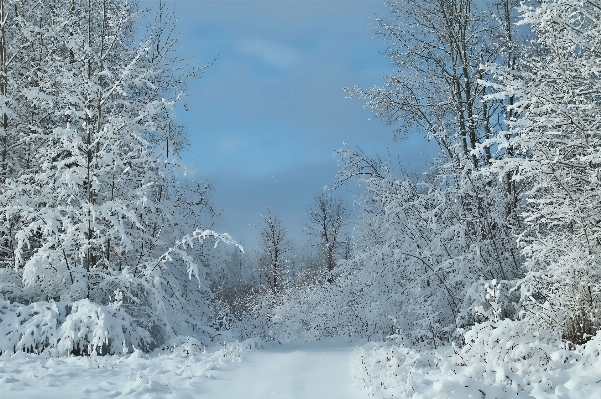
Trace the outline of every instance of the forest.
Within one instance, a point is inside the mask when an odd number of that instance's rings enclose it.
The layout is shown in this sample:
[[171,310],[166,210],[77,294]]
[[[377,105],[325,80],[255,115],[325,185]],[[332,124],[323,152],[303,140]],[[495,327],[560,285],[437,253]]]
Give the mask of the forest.
[[[368,56],[388,58],[393,68],[379,87],[344,87],[347,96],[360,100],[375,118],[390,127],[391,141],[421,135],[437,145],[440,151],[425,174],[414,173],[390,161],[346,145],[335,152],[339,172],[306,210],[306,243],[293,243],[280,217],[265,207],[257,234],[258,250],[248,251],[218,227],[211,181],[185,175],[180,155],[189,148],[186,127],[179,123],[174,111],[185,99],[189,81],[202,77],[214,62],[197,67],[177,55],[176,15],[162,5],[150,13],[141,2],[126,0],[0,0],[0,368],[55,362],[116,362],[184,355],[212,369],[272,345],[342,341],[355,344],[352,367],[357,392],[369,398],[581,398],[601,396],[601,150],[601,0],[395,0],[387,3],[388,14],[375,18],[374,36],[387,45],[385,53]],[[181,397],[138,374],[147,390],[121,394],[139,397]],[[336,191],[347,184],[357,186],[353,205],[344,201]],[[0,375],[0,392],[16,378]]]

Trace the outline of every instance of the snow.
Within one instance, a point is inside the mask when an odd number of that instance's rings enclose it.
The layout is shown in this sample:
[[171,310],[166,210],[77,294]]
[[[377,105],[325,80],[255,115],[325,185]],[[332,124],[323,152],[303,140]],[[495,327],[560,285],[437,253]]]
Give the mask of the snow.
[[523,323],[506,320],[496,323],[484,323],[475,326],[465,334],[466,345],[461,348],[453,345],[420,351],[389,343],[373,342],[359,348],[354,359],[355,375],[366,396],[380,399],[397,398],[428,399],[438,398],[451,399],[479,398],[510,399],[570,399],[601,398],[601,333],[597,335],[584,345],[571,348],[559,338],[543,332],[535,333],[526,332]]
[[[302,260],[295,257],[279,218],[269,213],[261,230],[262,252],[253,258],[253,279],[243,280],[240,254],[228,263],[206,247],[207,239],[238,246],[230,236],[204,229],[219,218],[210,200],[211,183],[180,177],[179,155],[187,140],[175,115],[176,102],[185,100],[186,78],[200,77],[205,67],[190,69],[175,56],[170,13],[160,9],[144,40],[132,46],[139,19],[135,0],[108,0],[103,8],[84,2],[41,2],[37,0],[8,0],[0,3],[21,4],[13,11],[0,7],[4,51],[12,61],[0,60],[7,89],[0,93],[0,111],[11,130],[0,128],[3,155],[0,161],[0,399],[57,398],[356,398],[361,397],[429,399],[574,399],[601,398],[601,229],[599,205],[601,201],[601,78],[601,0],[542,0],[513,10],[513,1],[503,0],[495,13],[491,5],[454,10],[455,2],[390,1],[390,19],[377,19],[377,33],[386,40],[394,69],[383,87],[348,89],[402,136],[417,127],[441,145],[442,154],[422,178],[406,171],[399,178],[391,160],[345,147],[338,152],[340,169],[334,188],[354,179],[362,193],[354,203],[361,211],[353,229],[352,250],[332,258],[345,211],[325,191],[308,211],[309,227],[319,221],[322,249]],[[273,341],[314,340],[345,336],[381,340],[356,349],[341,341],[280,345]],[[231,343],[236,337],[270,337],[270,345],[258,340]],[[526,27],[511,34],[517,13]],[[453,56],[461,48],[459,64]]]
[[218,369],[228,363],[239,361],[245,349],[245,345],[236,343],[223,345],[213,350],[206,350],[191,340],[188,345],[180,345],[171,353],[155,353],[148,355],[138,350],[127,356],[57,357],[48,358],[43,355],[27,354],[22,351],[10,356],[6,351],[0,358],[0,397],[19,399],[61,399],[67,397],[75,399],[102,399],[120,397],[148,399],[172,398],[185,399],[198,397],[198,393],[204,391],[204,386]]
[[20,399],[61,399],[67,396],[74,399],[100,399],[120,397],[147,399],[228,398],[262,399],[275,398],[281,399],[308,398],[348,399],[361,398],[361,392],[353,386],[352,365],[354,350],[350,345],[333,343],[266,345],[265,349],[247,350],[248,344],[228,344],[212,351],[189,346],[184,348],[180,345],[173,353],[145,355],[139,350],[128,356],[107,356],[47,358],[43,356],[19,352],[13,356],[6,354],[0,357],[0,397]]
[[313,343],[311,344],[283,344],[252,353],[240,363],[228,365],[227,369],[217,371],[214,377],[206,386],[206,398],[217,399],[228,398],[263,399],[275,398],[282,399],[308,399],[312,398],[345,399],[363,398],[361,392],[353,386],[352,363],[354,351],[349,345],[332,343]]

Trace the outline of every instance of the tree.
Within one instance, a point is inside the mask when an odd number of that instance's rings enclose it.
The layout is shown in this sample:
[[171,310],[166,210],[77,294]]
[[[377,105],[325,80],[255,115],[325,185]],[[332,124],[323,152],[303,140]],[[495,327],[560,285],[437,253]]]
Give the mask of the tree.
[[348,233],[346,233],[342,238],[340,241],[340,258],[345,260],[347,261],[352,257],[354,244],[355,244],[352,236]]
[[[45,145],[34,137],[39,119],[44,119],[48,110],[39,106],[40,82],[48,52],[44,39],[49,39],[49,32],[41,33],[40,24],[50,16],[49,7],[35,6],[24,0],[1,0],[0,5],[0,188],[6,183],[7,179],[14,178],[23,173],[37,168],[33,158],[36,148]],[[0,267],[9,267],[14,264],[15,234],[17,230],[18,220],[10,217],[4,212],[0,210]]]
[[210,184],[199,182],[185,182],[178,177],[177,156],[186,143],[184,131],[174,121],[174,106],[183,96],[187,80],[202,73],[203,68],[188,68],[173,54],[176,38],[168,35],[170,21],[164,8],[160,7],[157,22],[145,40],[136,42],[137,23],[141,15],[135,3],[125,0],[75,0],[66,2],[3,1],[0,12],[3,16],[1,29],[15,29],[3,36],[0,50],[13,53],[4,71],[11,91],[0,91],[4,106],[0,111],[9,116],[10,122],[0,134],[0,146],[7,145],[15,161],[12,169],[3,168],[0,195],[0,211],[4,223],[3,250],[22,283],[11,299],[29,303],[51,299],[73,303],[85,300],[104,306],[117,306],[136,320],[139,327],[151,332],[155,345],[177,334],[197,334],[208,331],[212,308],[205,270],[197,268],[205,256],[202,242],[211,238],[231,243],[229,236],[218,235],[210,230],[215,216],[209,200]]
[[[154,71],[160,66],[147,63],[145,46],[129,47],[132,36],[131,16],[136,12],[127,2],[103,0],[98,4],[80,1],[65,5],[56,5],[58,15],[64,15],[66,28],[47,40],[48,47],[65,56],[61,61],[46,60],[44,67],[46,78],[38,85],[46,99],[42,107],[53,110],[33,136],[47,145],[37,150],[33,157],[39,169],[25,173],[8,182],[3,203],[16,204],[9,211],[9,216],[16,217],[22,222],[15,251],[17,264],[24,264],[26,270],[42,270],[49,264],[63,264],[64,270],[70,270],[68,279],[79,291],[74,296],[87,298],[89,290],[89,273],[93,268],[112,269],[114,257],[135,256],[131,250],[136,246],[156,237],[148,237],[150,225],[158,224],[156,205],[162,195],[154,191],[163,185],[159,181],[168,178],[161,169],[163,161],[154,157],[147,134],[158,127],[152,121],[164,113],[159,98],[155,98],[144,87],[152,84]],[[42,236],[34,238],[41,243],[32,247],[31,241],[40,231]],[[143,201],[147,201],[144,214],[139,211]],[[31,255],[23,253],[25,246],[32,249]]]
[[[349,222],[349,213],[343,201],[330,195],[325,193],[321,193],[316,197],[313,205],[308,208],[308,221],[306,224],[306,232],[317,239],[324,256],[324,262],[327,271],[331,273],[335,266],[336,261],[335,256],[338,251],[341,244],[340,240],[343,227]],[[327,278],[331,282],[331,276]]]
[[[521,45],[513,26],[516,16],[513,0],[479,2],[468,0],[430,1],[398,0],[389,3],[390,17],[376,19],[376,32],[388,45],[386,52],[395,68],[382,87],[346,89],[351,96],[367,99],[366,105],[375,115],[394,127],[395,138],[404,138],[411,134],[422,133],[441,147],[439,157],[426,174],[419,178],[395,177],[392,168],[380,160],[346,148],[342,149],[338,185],[355,178],[365,190],[361,200],[363,211],[355,228],[359,238],[354,254],[346,269],[350,276],[359,267],[381,276],[383,281],[369,281],[362,291],[383,293],[364,301],[362,305],[381,303],[380,309],[369,309],[382,325],[392,325],[384,319],[392,316],[404,331],[411,331],[414,341],[434,343],[450,339],[457,328],[474,323],[472,303],[466,299],[473,286],[483,279],[515,281],[524,275],[523,261],[514,237],[521,223],[518,191],[523,188],[510,175],[500,180],[479,172],[505,153],[495,153],[496,145],[489,141],[504,125],[504,102],[486,95],[493,90],[482,81],[491,75],[482,64],[498,61],[514,71],[519,68]],[[355,277],[352,281],[360,281],[368,277]]]
[[[512,0],[478,2],[469,0],[431,1],[400,0],[389,3],[391,18],[377,18],[376,32],[388,45],[386,53],[390,58],[395,69],[387,78],[383,87],[375,87],[369,90],[356,87],[347,90],[352,96],[367,99],[366,107],[372,110],[378,118],[395,127],[395,137],[402,138],[411,133],[419,132],[436,141],[440,148],[440,162],[429,174],[438,176],[437,185],[455,190],[455,194],[465,211],[465,217],[475,238],[484,237],[497,247],[490,254],[496,264],[510,264],[513,269],[520,268],[514,240],[510,238],[514,227],[519,223],[516,182],[508,177],[503,183],[475,172],[490,164],[493,156],[489,140],[502,125],[503,105],[497,100],[485,96],[491,90],[481,81],[488,76],[483,63],[496,61],[505,63],[511,69],[517,68],[521,46],[518,35],[512,29],[515,13]],[[490,213],[490,209],[505,208],[504,212],[497,214]]]
[[[399,0],[388,3],[391,18],[377,18],[376,32],[388,45],[386,52],[395,68],[383,87],[376,87],[370,90],[355,87],[347,90],[352,96],[368,99],[366,107],[373,110],[376,116],[383,119],[389,124],[396,125],[395,136],[400,138],[415,130],[423,132],[439,144],[444,155],[460,169],[465,167],[476,169],[488,163],[491,157],[490,150],[486,149],[480,153],[473,151],[498,128],[497,115],[501,105],[494,101],[482,101],[487,89],[480,81],[486,72],[480,65],[505,58],[510,65],[515,64],[519,48],[511,29],[514,16],[511,0],[503,0],[493,7],[493,1],[479,2],[468,0],[432,1]],[[497,18],[501,26],[491,20],[491,13]]]
[[262,216],[265,226],[258,227],[259,235],[259,243],[269,275],[270,285],[274,293],[278,293],[282,287],[283,277],[282,273],[285,260],[285,256],[292,248],[292,243],[285,238],[287,231],[283,226],[282,221],[267,208],[267,215]]
[[228,273],[227,271],[229,283],[234,286],[238,286],[242,284],[244,280],[243,277],[244,275],[242,254],[238,251],[234,249],[231,253],[230,257],[227,263]]
[[601,58],[598,48],[601,36],[601,1],[547,0],[538,5],[522,7],[522,23],[532,27],[536,40],[520,71],[499,64],[489,67],[496,77],[488,85],[496,91],[490,98],[514,99],[507,105],[507,130],[500,130],[490,142],[502,154],[485,171],[501,177],[510,173],[512,182],[529,187],[523,193],[524,228],[519,233],[528,272],[523,284],[525,302],[530,315],[545,327],[561,332],[573,328],[570,324],[591,325],[598,329],[598,312],[601,295],[599,256],[601,252],[601,227],[599,223],[601,144],[601,107],[599,101],[601,86],[598,74]]

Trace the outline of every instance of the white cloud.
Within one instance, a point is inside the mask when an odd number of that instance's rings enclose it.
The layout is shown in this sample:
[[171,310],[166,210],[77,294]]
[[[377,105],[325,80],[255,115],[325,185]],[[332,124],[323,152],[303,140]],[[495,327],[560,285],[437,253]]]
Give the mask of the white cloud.
[[301,53],[293,48],[269,41],[257,39],[238,40],[235,47],[238,51],[258,58],[270,65],[282,68],[295,64],[300,58]]

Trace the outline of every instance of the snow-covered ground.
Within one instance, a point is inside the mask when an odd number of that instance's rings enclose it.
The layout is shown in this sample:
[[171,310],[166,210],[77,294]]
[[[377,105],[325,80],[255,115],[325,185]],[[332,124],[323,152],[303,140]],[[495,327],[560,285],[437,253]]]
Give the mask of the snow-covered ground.
[[180,345],[174,352],[146,355],[139,351],[127,356],[62,357],[52,358],[19,352],[12,356],[7,354],[0,356],[0,399],[79,399],[104,399],[121,397],[147,399],[162,398],[171,399],[207,397],[202,395],[216,370],[229,363],[240,361],[244,351],[243,345],[235,343],[225,345],[220,348],[205,352],[201,345]]
[[15,399],[54,399],[73,398],[100,399],[121,397],[136,398],[177,398],[243,399],[267,398],[290,399],[300,398],[357,399],[362,397],[361,391],[353,387],[352,367],[353,349],[350,345],[326,343],[328,344],[290,344],[267,346],[263,349],[247,351],[244,344],[229,344],[218,350],[205,352],[196,347],[179,348],[173,353],[146,356],[139,352],[126,356],[80,357],[47,358],[20,352],[12,356],[4,355],[0,357],[0,397]]
[[124,356],[52,357],[22,353],[0,355],[0,399],[94,399],[117,398],[159,399],[358,399],[367,397],[382,399],[401,398],[424,399],[482,399],[576,399],[601,398],[601,334],[595,337],[585,345],[570,349],[559,338],[543,334],[527,335],[514,322],[504,321],[497,323],[485,323],[473,328],[465,335],[467,344],[461,348],[449,346],[431,350],[416,351],[388,342],[369,343],[357,346],[335,341],[304,344],[271,344],[256,340],[228,343],[207,351],[197,340],[182,338],[161,352],[146,355],[139,351]]
[[217,399],[243,398],[248,399],[358,399],[363,397],[361,391],[353,386],[352,363],[354,349],[348,345],[327,343],[313,343],[309,344],[286,344],[252,352],[239,363],[230,364],[224,369],[217,371],[212,379],[205,384],[206,395],[198,397]]

